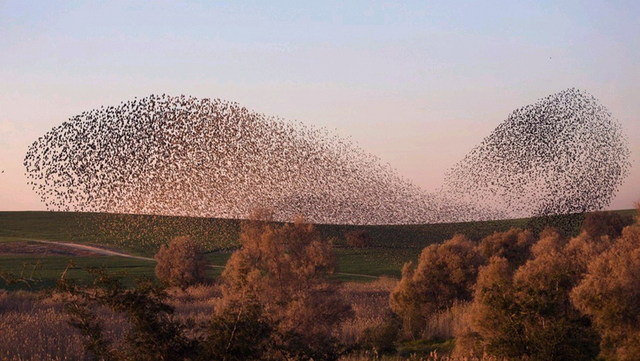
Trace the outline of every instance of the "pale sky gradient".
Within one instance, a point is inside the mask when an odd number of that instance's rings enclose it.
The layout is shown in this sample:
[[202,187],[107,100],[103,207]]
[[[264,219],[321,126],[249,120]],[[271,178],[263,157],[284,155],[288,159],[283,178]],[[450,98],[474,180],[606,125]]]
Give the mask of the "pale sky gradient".
[[572,86],[591,92],[624,126],[632,153],[632,170],[610,208],[631,208],[640,198],[640,5],[638,1],[513,1],[495,2],[409,1],[401,2],[319,1],[306,4],[300,1],[75,1],[0,1],[0,171],[0,210],[40,210],[44,207],[26,184],[22,162],[29,144],[55,126],[82,111],[156,93],[180,94],[233,100],[255,111],[334,130],[392,165],[403,176],[430,191],[441,185],[445,171],[490,133],[512,110]]

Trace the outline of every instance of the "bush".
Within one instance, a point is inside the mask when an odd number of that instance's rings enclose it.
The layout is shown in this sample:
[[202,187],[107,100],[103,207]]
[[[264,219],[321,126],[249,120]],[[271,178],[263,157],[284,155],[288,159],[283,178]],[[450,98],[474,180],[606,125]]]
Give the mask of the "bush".
[[[328,360],[337,358],[337,345],[332,333],[337,324],[344,319],[351,316],[351,307],[340,298],[335,286],[326,279],[334,270],[334,258],[331,244],[320,237],[314,226],[299,220],[292,224],[278,225],[263,219],[255,219],[243,224],[240,239],[243,248],[233,253],[223,272],[223,301],[229,304],[235,302],[243,304],[250,299],[258,303],[264,310],[265,316],[273,322],[275,347],[296,359]],[[226,307],[222,307],[217,313],[224,313]]]
[[355,248],[363,248],[368,247],[370,242],[370,238],[368,232],[364,230],[353,230],[345,233],[346,242],[348,246]]
[[235,302],[226,306],[223,312],[219,312],[215,314],[209,326],[209,331],[203,346],[210,359],[219,360],[237,361],[266,360],[269,353],[272,348],[271,339],[274,330],[270,321],[265,318],[261,306],[253,301],[243,304]]
[[426,247],[421,253],[417,267],[414,270],[410,262],[403,267],[401,280],[391,294],[390,303],[392,310],[402,318],[404,331],[413,338],[418,337],[424,328],[428,318],[437,312],[451,307],[455,301],[464,301],[472,299],[472,290],[476,280],[478,268],[483,263],[483,258],[476,250],[472,242],[462,235],[457,235],[442,244],[436,244]]
[[498,354],[502,356],[510,356],[518,352],[526,346],[522,336],[520,327],[515,324],[513,318],[517,311],[513,306],[513,300],[511,296],[513,270],[508,261],[502,257],[492,257],[488,264],[480,268],[476,285],[474,297],[470,312],[470,322],[467,327],[457,331],[455,354],[462,357],[483,355],[483,353]]
[[515,228],[503,232],[496,232],[482,239],[478,246],[479,252],[488,260],[494,257],[504,257],[513,265],[518,266],[524,263],[529,257],[530,248],[535,241],[532,231]]
[[[135,288],[124,288],[118,280],[101,271],[92,271],[94,277],[90,287],[80,287],[69,281],[61,280],[58,285],[60,289],[70,296],[64,310],[70,317],[69,324],[79,330],[84,339],[85,348],[94,360],[115,361],[137,360],[142,361],[193,359],[199,350],[195,341],[185,336],[185,326],[173,317],[174,309],[164,302],[166,295],[161,288],[146,280],[139,281]],[[111,317],[118,315],[124,316],[128,325],[124,337],[116,343],[105,334],[104,329],[106,318],[103,312],[99,312],[101,308],[112,312]]]
[[[592,327],[589,319],[585,317],[571,304],[569,294],[573,287],[580,281],[582,274],[581,262],[572,259],[567,252],[567,242],[556,232],[543,232],[544,237],[532,247],[533,258],[517,269],[504,257],[493,257],[489,264],[481,269],[476,287],[470,328],[461,337],[460,345],[471,346],[476,355],[486,352],[492,355],[512,359],[524,359],[534,361],[559,360],[593,360],[598,353],[599,337]],[[464,350],[457,350],[459,355]]]
[[395,344],[399,334],[401,323],[397,318],[390,318],[375,326],[365,329],[362,334],[361,343],[364,348],[372,350],[378,353],[389,353],[395,351],[396,347]]
[[158,279],[166,285],[185,288],[191,285],[206,281],[206,275],[207,263],[199,245],[189,237],[176,237],[171,240],[168,245],[162,245],[155,257],[157,264],[155,268],[155,272]]
[[611,212],[593,212],[586,215],[581,228],[581,231],[586,233],[590,238],[598,239],[603,236],[606,235],[612,238],[616,238],[620,237],[623,228],[633,223],[633,220],[629,217],[625,217],[619,214]]
[[640,223],[624,228],[621,236],[610,249],[602,253],[589,264],[587,275],[572,292],[571,296],[573,302],[578,309],[591,318],[602,336],[601,348],[602,356],[615,360],[628,361],[640,359]]

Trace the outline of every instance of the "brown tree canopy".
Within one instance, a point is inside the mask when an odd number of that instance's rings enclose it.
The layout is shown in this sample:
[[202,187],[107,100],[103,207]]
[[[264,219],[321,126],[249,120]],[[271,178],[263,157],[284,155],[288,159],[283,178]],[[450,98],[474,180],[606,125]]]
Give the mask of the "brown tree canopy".
[[[274,324],[278,335],[288,335],[275,342],[289,342],[297,340],[314,352],[321,350],[331,349],[333,329],[340,320],[351,316],[351,309],[339,296],[335,287],[327,278],[334,270],[334,259],[331,243],[323,239],[316,230],[314,226],[299,219],[294,224],[276,224],[263,219],[255,219],[243,225],[240,240],[243,247],[234,253],[228,262],[223,273],[223,301],[227,304],[242,304],[256,301],[264,310],[265,316]],[[315,354],[314,359],[330,358],[329,354],[321,355]],[[217,311],[225,313],[225,305]]]
[[[542,233],[542,237],[532,248],[533,257],[517,269],[505,257],[493,257],[488,265],[481,268],[475,290],[475,294],[471,317],[472,321],[469,329],[459,336],[461,346],[475,345],[474,351],[480,354],[484,352],[497,356],[517,360],[522,359],[543,361],[552,360],[593,360],[598,353],[598,336],[589,319],[584,316],[571,304],[569,295],[571,290],[582,277],[581,261],[573,260],[570,256],[566,240],[551,229]],[[470,351],[459,348],[458,352]]]
[[476,280],[478,268],[483,262],[482,256],[477,252],[473,243],[462,235],[455,235],[453,238],[441,244],[429,245],[422,252],[415,270],[410,263],[404,265],[401,281],[391,294],[390,303],[393,310],[403,318],[405,330],[415,336],[424,326],[426,319],[437,311],[450,307],[455,300],[471,300],[473,286]]
[[614,212],[593,212],[585,215],[585,218],[581,227],[581,231],[587,233],[588,236],[596,239],[606,235],[612,238],[619,238],[624,227],[633,223],[633,219],[630,217],[626,217]]
[[591,317],[602,336],[601,348],[603,356],[622,361],[638,360],[640,356],[640,224],[637,223],[624,229],[621,236],[610,249],[602,253],[589,264],[587,273],[584,279],[572,292],[572,299],[577,308]]
[[487,259],[494,257],[504,257],[512,264],[516,266],[524,263],[529,257],[531,245],[535,242],[534,234],[529,230],[525,230],[516,228],[512,228],[504,232],[496,232],[482,239],[478,246],[479,252]]
[[188,237],[176,237],[170,241],[168,245],[162,245],[155,257],[157,263],[155,269],[156,275],[160,281],[168,285],[173,286],[185,287],[196,283],[203,282],[206,278],[207,262],[198,243]]
[[345,235],[347,245],[354,248],[363,248],[369,246],[370,238],[369,233],[365,230],[351,230],[353,231],[346,232]]

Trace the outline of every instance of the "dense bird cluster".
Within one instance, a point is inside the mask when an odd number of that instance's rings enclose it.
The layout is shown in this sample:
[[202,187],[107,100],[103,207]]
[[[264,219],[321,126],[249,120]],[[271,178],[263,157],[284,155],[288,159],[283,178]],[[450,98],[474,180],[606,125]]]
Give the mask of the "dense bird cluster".
[[447,194],[457,200],[480,204],[497,209],[507,210],[511,217],[522,217],[577,213],[602,209],[608,205],[628,171],[630,165],[627,142],[618,123],[612,119],[611,115],[593,96],[576,89],[568,89],[542,99],[536,103],[516,110],[447,174],[445,184]]
[[152,96],[82,113],[50,131],[32,144],[24,160],[30,183],[50,210],[206,217],[243,218],[255,207],[275,208],[277,220],[289,220],[299,214],[316,223],[373,224],[424,223],[485,219],[513,215],[563,213],[599,209],[608,203],[628,168],[628,151],[619,129],[606,110],[591,97],[576,90],[568,90],[549,97],[534,105],[517,110],[448,174],[446,186],[441,192],[428,193],[397,175],[395,171],[349,142],[326,131],[249,111],[235,103],[182,96]]
[[350,143],[322,129],[317,129],[252,112],[234,103],[216,100],[161,95],[132,101],[83,113],[62,124],[33,143],[26,156],[25,163],[32,186],[50,209],[80,211],[233,218],[245,217],[255,207],[270,207],[277,210],[277,219],[288,220],[302,214],[312,222],[325,223],[374,224],[436,222],[465,217],[473,211],[440,200],[437,195],[429,194],[398,176],[392,169]]

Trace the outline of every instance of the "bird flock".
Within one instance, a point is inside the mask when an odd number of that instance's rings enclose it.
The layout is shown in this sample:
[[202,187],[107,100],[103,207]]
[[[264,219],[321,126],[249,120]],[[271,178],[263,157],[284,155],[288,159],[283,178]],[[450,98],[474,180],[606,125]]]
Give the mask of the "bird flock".
[[228,218],[244,218],[254,208],[267,207],[275,210],[276,219],[286,221],[300,214],[313,223],[352,224],[408,224],[478,220],[502,217],[568,213],[599,209],[608,204],[627,172],[629,151],[619,126],[594,97],[571,88],[515,111],[446,175],[444,187],[429,193],[400,176],[392,168],[350,142],[326,130],[253,112],[233,102],[184,96],[155,95],[85,112],[70,119],[43,135],[30,146],[24,161],[29,183],[50,210]]
[[460,202],[468,202],[506,211],[508,217],[526,217],[578,213],[600,210],[608,205],[627,174],[630,166],[628,144],[620,126],[596,99],[588,93],[572,88],[546,97],[533,104],[516,110],[487,137],[446,174],[444,188],[449,197]]
[[75,117],[55,128],[33,143],[26,156],[25,163],[30,182],[48,208],[53,210],[231,218],[243,218],[254,208],[265,207],[274,208],[278,220],[290,220],[299,214],[316,223],[372,224],[441,222],[453,217],[461,218],[472,211],[441,201],[438,195],[428,193],[398,176],[391,168],[347,141],[326,131],[252,112],[234,103],[217,100],[152,95],[148,97],[90,111]]

